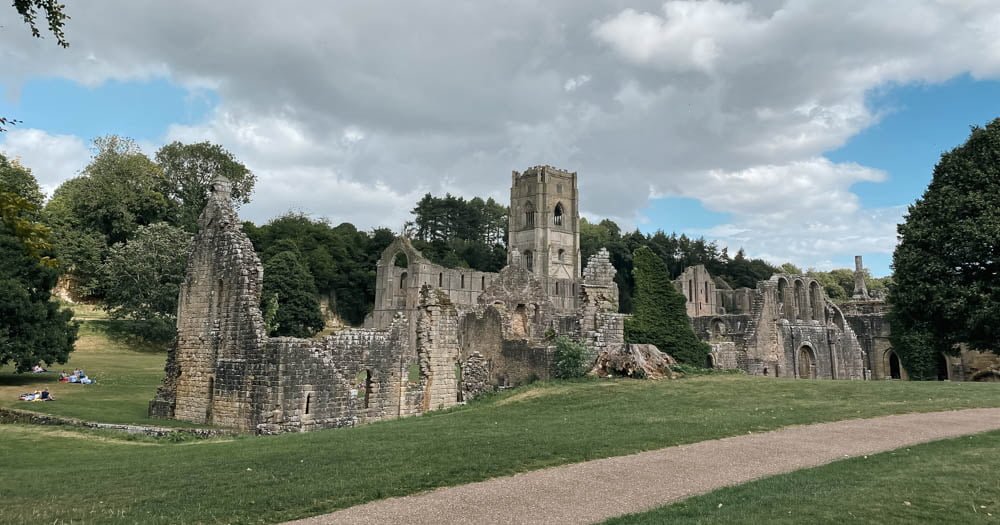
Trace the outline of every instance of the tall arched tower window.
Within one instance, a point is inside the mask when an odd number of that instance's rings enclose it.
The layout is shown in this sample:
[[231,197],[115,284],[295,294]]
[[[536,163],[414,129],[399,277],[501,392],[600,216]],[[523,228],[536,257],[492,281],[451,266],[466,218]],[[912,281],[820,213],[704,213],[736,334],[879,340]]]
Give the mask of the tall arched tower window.
[[535,213],[532,205],[529,201],[525,207],[525,225],[529,227],[533,227],[535,223]]
[[533,271],[533,251],[527,250],[524,254],[525,267],[529,271]]
[[553,219],[554,225],[560,226],[563,225],[563,213],[564,215],[562,203],[557,203],[554,210],[553,215]]

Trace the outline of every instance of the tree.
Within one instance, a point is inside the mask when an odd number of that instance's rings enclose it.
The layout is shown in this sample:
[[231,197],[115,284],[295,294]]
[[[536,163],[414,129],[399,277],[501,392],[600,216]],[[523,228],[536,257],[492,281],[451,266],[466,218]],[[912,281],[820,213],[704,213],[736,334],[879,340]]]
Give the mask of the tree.
[[164,194],[165,179],[159,167],[143,154],[136,143],[130,139],[112,135],[94,140],[96,155],[80,176],[66,181],[57,188],[45,209],[46,222],[52,227],[55,251],[81,295],[98,297],[102,296],[99,279],[100,265],[106,257],[110,246],[128,241],[140,227],[168,220],[174,216],[174,206]]
[[230,153],[219,145],[206,142],[191,144],[174,142],[164,146],[156,153],[155,158],[164,175],[162,193],[175,205],[177,217],[174,223],[192,232],[196,230],[198,217],[206,205],[211,182],[216,176],[223,175],[232,183],[232,196],[236,205],[249,202],[257,177]]
[[311,275],[301,260],[301,255],[295,251],[289,250],[276,254],[265,263],[264,274],[262,305],[264,311],[274,311],[274,316],[270,323],[275,329],[268,335],[277,336],[310,337],[323,328],[325,323],[316,297],[317,291]]
[[1000,242],[1000,118],[982,127],[973,127],[969,137],[964,144],[942,155],[934,170],[932,180],[921,198],[909,207],[904,223],[898,226],[899,242],[893,255],[894,281],[889,287],[891,335],[893,346],[912,379],[934,379],[939,353],[955,353],[961,342],[975,349],[1000,353]]
[[140,226],[134,237],[129,241],[112,246],[109,254],[101,269],[104,294],[104,307],[114,317],[153,321],[171,330],[176,321],[177,302],[180,286],[185,277],[188,250],[193,236],[184,230],[161,222],[147,226]]
[[641,247],[634,252],[633,257],[635,282],[634,315],[625,321],[625,338],[628,343],[650,343],[681,362],[698,366],[704,366],[710,349],[707,344],[699,340],[694,333],[685,309],[685,298],[674,286],[663,261],[648,247]]
[[[0,177],[0,293],[0,366],[14,362],[16,372],[24,372],[39,363],[52,364],[65,363],[76,339],[77,327],[71,320],[72,314],[50,299],[50,292],[58,279],[58,272],[52,264],[46,264],[51,260],[46,228],[33,220],[39,214],[33,196],[38,184],[26,169],[20,168],[23,172],[16,178],[25,184],[10,186],[10,176]],[[0,156],[0,165],[7,160]]]
[[43,13],[49,30],[56,38],[58,45],[65,48],[70,46],[64,35],[63,28],[67,19],[71,18],[64,13],[65,5],[61,4],[55,0],[14,0],[12,5],[23,20],[29,27],[33,36],[37,38],[43,38],[37,24],[37,16]]

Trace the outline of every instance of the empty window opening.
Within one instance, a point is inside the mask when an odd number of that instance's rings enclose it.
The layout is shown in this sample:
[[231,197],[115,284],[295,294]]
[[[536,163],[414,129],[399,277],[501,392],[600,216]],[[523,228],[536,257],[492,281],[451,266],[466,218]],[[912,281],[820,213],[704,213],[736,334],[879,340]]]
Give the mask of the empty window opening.
[[563,208],[561,203],[557,203],[557,204],[554,210],[553,219],[555,225],[559,226],[563,225]]
[[393,260],[394,266],[402,268],[408,268],[408,261],[407,257],[404,252],[399,252],[394,256]]
[[208,380],[208,400],[206,408],[206,423],[212,423],[213,414],[214,396],[214,377],[210,376]]
[[461,276],[461,288],[464,289],[465,287],[465,276],[463,273]]
[[216,311],[220,313],[223,305],[224,289],[224,282],[222,279],[218,279],[217,296]]
[[708,282],[704,282],[704,297],[706,302],[708,302],[709,298],[709,286]]
[[693,281],[689,279],[688,286],[688,302],[693,302],[695,298],[694,299],[693,285]]
[[482,276],[481,279],[481,290],[485,290],[486,287],[485,276]]
[[371,370],[366,370],[365,376],[364,391],[364,408],[368,409],[370,402],[373,386],[372,375]]
[[564,261],[565,251],[564,249],[559,249],[557,253],[557,257],[559,262],[563,262]]
[[533,254],[531,250],[526,250],[524,256],[525,266],[528,271],[533,271]]
[[555,295],[557,295],[557,297],[560,293],[560,289],[559,282],[555,282]]
[[443,272],[441,273],[439,273],[439,280],[438,285],[439,287],[443,287]]
[[457,390],[456,402],[463,402],[463,385],[462,368],[461,364],[456,362],[455,365],[455,378],[457,386]]
[[311,394],[307,394],[305,408],[305,414],[308,415],[310,414],[311,402]]
[[400,276],[399,287],[401,289],[405,288],[406,281],[407,277],[407,272],[403,272]]

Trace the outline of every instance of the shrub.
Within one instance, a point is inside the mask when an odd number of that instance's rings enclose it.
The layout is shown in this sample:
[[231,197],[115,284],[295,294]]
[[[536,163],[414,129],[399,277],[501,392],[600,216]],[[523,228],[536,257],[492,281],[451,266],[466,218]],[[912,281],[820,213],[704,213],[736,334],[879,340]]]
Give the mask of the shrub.
[[585,348],[580,344],[571,340],[564,336],[557,336],[555,340],[554,368],[553,373],[554,377],[561,379],[577,378],[584,376],[587,371],[585,360]]

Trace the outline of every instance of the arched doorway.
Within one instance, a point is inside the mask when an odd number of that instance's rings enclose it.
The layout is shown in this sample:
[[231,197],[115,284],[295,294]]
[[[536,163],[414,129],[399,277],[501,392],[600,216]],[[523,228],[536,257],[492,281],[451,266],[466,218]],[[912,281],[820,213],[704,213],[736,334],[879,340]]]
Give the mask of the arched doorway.
[[708,354],[706,360],[706,368],[710,369],[714,369],[716,367],[715,363],[715,359],[714,355],[710,354]]
[[942,353],[937,354],[937,381],[945,381],[950,379],[949,369],[949,365],[946,356]]
[[891,349],[888,353],[888,360],[889,378],[897,380],[902,378],[901,367],[900,361],[898,357]]
[[808,346],[801,346],[798,352],[798,378],[805,378],[814,379],[817,377],[816,364],[816,358],[812,349]]
[[785,318],[791,318],[791,298],[789,297],[790,293],[788,290],[788,281],[782,277],[778,279],[777,287],[779,307],[779,316]]

